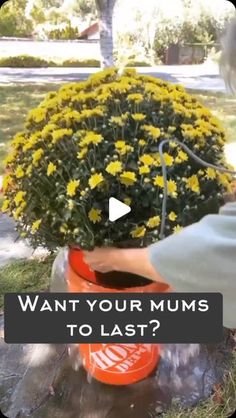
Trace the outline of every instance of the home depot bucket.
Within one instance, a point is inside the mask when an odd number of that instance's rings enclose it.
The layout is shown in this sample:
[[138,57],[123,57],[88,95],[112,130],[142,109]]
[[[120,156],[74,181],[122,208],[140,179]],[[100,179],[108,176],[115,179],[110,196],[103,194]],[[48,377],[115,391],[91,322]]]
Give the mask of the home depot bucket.
[[[78,349],[80,352],[84,366],[90,375],[101,382],[114,385],[128,385],[142,380],[152,373],[159,361],[159,346],[156,344],[100,344],[78,344]],[[83,252],[76,248],[70,248],[68,255],[68,264],[66,272],[66,278],[68,286],[68,291],[82,293],[86,292],[89,293],[99,292],[108,293],[130,292],[137,293],[166,292],[170,290],[169,286],[160,283],[156,283],[141,277],[125,273],[115,272],[103,274],[91,271],[83,259]]]

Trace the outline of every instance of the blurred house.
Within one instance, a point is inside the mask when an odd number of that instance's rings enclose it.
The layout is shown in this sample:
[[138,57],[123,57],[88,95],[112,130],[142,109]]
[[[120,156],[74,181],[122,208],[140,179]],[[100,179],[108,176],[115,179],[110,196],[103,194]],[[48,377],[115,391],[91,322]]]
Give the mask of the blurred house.
[[98,40],[99,38],[99,26],[98,22],[96,22],[84,30],[80,33],[79,39],[84,40]]

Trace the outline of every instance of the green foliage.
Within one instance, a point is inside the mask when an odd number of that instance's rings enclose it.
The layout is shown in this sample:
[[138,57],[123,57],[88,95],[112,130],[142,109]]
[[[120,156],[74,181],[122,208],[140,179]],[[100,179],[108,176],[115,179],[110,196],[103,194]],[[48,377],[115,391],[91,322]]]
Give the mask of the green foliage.
[[54,62],[45,60],[45,59],[37,57],[25,55],[20,55],[22,56],[15,56],[11,57],[3,58],[0,59],[0,67],[24,68],[36,68],[51,67],[55,67],[56,65]]
[[84,18],[90,15],[91,17],[91,15],[95,18],[97,14],[95,2],[95,0],[77,0],[74,5],[73,9],[75,13]]
[[72,67],[76,68],[95,67],[100,67],[100,61],[93,59],[86,59],[82,60],[70,59],[63,61],[61,64],[38,57],[31,56],[25,55],[16,56],[1,58],[0,61],[0,67],[23,68],[32,68],[55,67]]
[[75,60],[77,59],[67,59],[69,60],[65,60],[62,64],[63,67],[96,67],[100,67],[100,61],[99,61],[95,59]]
[[[184,88],[149,76],[137,74],[134,69],[126,69],[122,75],[115,68],[93,74],[87,81],[64,85],[59,91],[50,93],[42,103],[28,114],[24,130],[16,135],[12,142],[12,151],[5,161],[8,174],[4,177],[3,188],[6,198],[1,209],[12,215],[17,222],[17,228],[22,237],[27,237],[33,246],[43,245],[51,249],[70,244],[86,249],[104,245],[118,245],[131,240],[133,246],[145,246],[159,239],[162,205],[163,179],[159,151],[160,140],[176,138],[186,143],[196,154],[214,164],[225,164],[224,157],[225,134],[218,120],[192,96],[186,93]],[[197,221],[207,213],[216,213],[223,202],[223,195],[231,186],[231,177],[211,169],[201,169],[172,141],[165,150],[164,157],[168,170],[168,193],[166,235],[176,232],[182,227]],[[119,199],[135,208],[129,217],[115,223],[108,223],[108,199],[119,195]]]
[[42,0],[38,0],[37,3],[34,4],[31,10],[30,15],[34,22],[34,26],[36,24],[41,24],[45,22],[46,22],[46,18],[43,7],[43,2]]
[[18,293],[21,292],[36,292],[47,291],[49,288],[51,269],[54,258],[53,256],[50,256],[43,260],[16,261],[0,269],[0,309],[4,308],[3,307],[3,302],[4,294],[14,292]]
[[127,62],[126,67],[150,67],[150,63],[149,63],[145,61],[144,61],[131,60]]
[[27,0],[10,0],[2,6],[0,14],[0,36],[5,36],[26,37],[31,36],[33,29],[32,21],[25,17],[25,11]]
[[69,23],[65,28],[61,29],[55,29],[47,33],[49,39],[56,40],[69,40],[78,39],[80,34],[78,28],[74,27],[72,27]]
[[220,37],[230,17],[228,16],[223,16],[219,21],[212,15],[202,12],[198,20],[190,19],[186,19],[181,23],[168,20],[163,20],[157,28],[154,45],[155,55],[164,62],[166,53],[168,48],[171,44],[179,44],[179,45],[199,43],[204,45],[208,45],[208,50],[210,50],[212,44],[219,42]]

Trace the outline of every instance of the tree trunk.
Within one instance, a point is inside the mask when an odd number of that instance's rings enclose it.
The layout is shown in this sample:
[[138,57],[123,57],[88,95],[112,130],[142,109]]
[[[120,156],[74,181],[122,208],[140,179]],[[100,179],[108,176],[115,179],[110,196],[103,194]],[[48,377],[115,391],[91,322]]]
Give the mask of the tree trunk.
[[101,61],[101,68],[111,67],[114,65],[113,54],[113,11],[116,0],[96,0],[98,10],[99,18],[100,43]]

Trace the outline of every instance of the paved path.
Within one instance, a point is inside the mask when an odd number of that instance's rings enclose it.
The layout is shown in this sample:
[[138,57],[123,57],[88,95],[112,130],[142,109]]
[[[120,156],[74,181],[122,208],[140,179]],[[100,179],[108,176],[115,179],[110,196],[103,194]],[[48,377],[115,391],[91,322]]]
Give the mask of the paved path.
[[[225,88],[224,83],[219,74],[218,66],[212,63],[205,63],[201,65],[168,66],[162,65],[154,67],[141,67],[136,70],[143,74],[147,74],[167,80],[174,83],[180,83],[188,88],[206,90],[210,91],[225,92]],[[52,82],[57,83],[87,79],[89,75],[101,70],[97,68],[52,68],[26,69],[0,68],[0,84],[17,83],[47,83]]]
[[18,235],[14,228],[16,227],[12,219],[5,215],[0,212],[0,268],[6,264],[14,260],[18,259],[29,258],[34,254],[34,256],[46,254],[45,250],[39,248],[36,252],[21,239],[17,239]]

